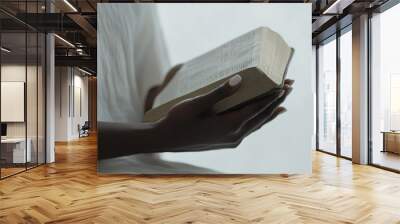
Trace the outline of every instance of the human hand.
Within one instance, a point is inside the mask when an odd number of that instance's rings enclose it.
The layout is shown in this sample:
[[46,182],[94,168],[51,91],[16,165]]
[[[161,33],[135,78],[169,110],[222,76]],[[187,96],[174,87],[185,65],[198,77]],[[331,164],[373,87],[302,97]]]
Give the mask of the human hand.
[[284,86],[268,95],[236,110],[226,112],[218,114],[213,111],[213,105],[223,99],[232,95],[240,88],[242,79],[240,75],[236,75],[220,86],[207,94],[186,100],[173,107],[169,112],[166,117],[152,124],[159,134],[160,141],[173,151],[199,151],[235,147],[240,144],[243,139],[267,123],[286,111],[285,107],[280,107],[281,104],[292,90],[293,80],[285,80]]
[[148,92],[145,100],[145,104],[144,107],[145,111],[147,111],[151,109],[153,105],[154,101],[156,97],[165,87],[172,79],[178,71],[182,66],[184,64],[177,64],[169,70],[165,77],[163,81],[160,85],[153,86]]
[[240,144],[243,139],[287,110],[279,105],[284,101],[292,89],[293,80],[286,80],[283,87],[262,98],[234,110],[218,114],[213,111],[213,107],[215,103],[233,94],[240,88],[241,82],[241,76],[235,76],[225,83],[207,94],[186,100],[173,107],[166,117],[154,123],[126,123],[98,122],[98,139],[99,151],[98,158],[103,159],[142,153],[175,152],[200,151],[235,147]]

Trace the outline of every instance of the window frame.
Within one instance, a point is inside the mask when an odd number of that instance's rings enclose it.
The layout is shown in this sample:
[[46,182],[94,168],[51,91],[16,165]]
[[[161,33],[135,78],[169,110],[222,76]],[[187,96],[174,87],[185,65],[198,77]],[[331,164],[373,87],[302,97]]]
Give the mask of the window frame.
[[[316,82],[316,139],[316,151],[322,152],[328,154],[349,160],[353,158],[342,155],[341,144],[341,107],[340,109],[341,101],[341,88],[340,90],[341,82],[341,67],[340,62],[341,58],[340,51],[340,37],[348,32],[352,32],[352,23],[349,23],[344,27],[338,30],[333,34],[316,44],[316,52],[315,56],[316,64],[315,72],[316,76],[315,78]],[[336,152],[334,153],[325,150],[320,148],[319,139],[319,133],[320,129],[319,124],[319,102],[320,98],[319,93],[319,84],[320,86],[319,79],[319,53],[318,48],[319,50],[320,45],[328,43],[332,41],[336,41],[336,102]]]

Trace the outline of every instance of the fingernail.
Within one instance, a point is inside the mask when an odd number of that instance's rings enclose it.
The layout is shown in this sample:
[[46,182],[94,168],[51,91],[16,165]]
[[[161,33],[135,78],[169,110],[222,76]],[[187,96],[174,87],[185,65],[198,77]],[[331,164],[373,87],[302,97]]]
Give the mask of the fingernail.
[[229,79],[229,85],[233,87],[238,85],[242,80],[241,76],[240,75],[236,75],[232,77]]
[[277,107],[277,112],[279,113],[283,113],[287,111],[287,109],[283,107],[279,107],[278,109]]
[[287,84],[292,85],[295,81],[291,79],[287,79],[286,82]]

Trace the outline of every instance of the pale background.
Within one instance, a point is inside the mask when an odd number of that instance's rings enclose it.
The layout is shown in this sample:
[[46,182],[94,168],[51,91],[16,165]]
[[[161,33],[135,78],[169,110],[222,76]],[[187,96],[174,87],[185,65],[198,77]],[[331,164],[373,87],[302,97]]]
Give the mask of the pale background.
[[[311,157],[314,123],[312,74],[311,67],[311,4],[267,4],[263,3],[227,4],[217,4],[158,4],[156,9],[159,19],[163,38],[166,44],[166,50],[170,66],[186,61],[201,54],[259,26],[266,26],[279,33],[295,51],[288,72],[288,77],[295,80],[294,89],[284,104],[288,111],[245,139],[240,146],[235,149],[229,149],[201,152],[171,153],[162,153],[160,157],[164,160],[193,165],[220,173],[311,173]],[[117,161],[111,172],[136,173],[142,173],[141,169],[135,169],[135,163],[129,163],[125,157],[125,162]],[[100,65],[98,72],[100,91],[105,91],[101,88],[102,74]],[[103,61],[108,63],[119,59],[114,57]],[[192,173],[204,173],[204,171],[197,171],[188,169]],[[110,43],[99,43],[100,53],[103,44],[112,44]],[[100,163],[105,170],[110,166]],[[120,32],[112,35],[123,35],[127,32]],[[99,59],[108,55],[99,54]],[[102,35],[100,27],[98,36]],[[99,17],[103,16],[100,9]],[[103,9],[108,4],[103,4]],[[99,120],[102,120],[100,112]]]

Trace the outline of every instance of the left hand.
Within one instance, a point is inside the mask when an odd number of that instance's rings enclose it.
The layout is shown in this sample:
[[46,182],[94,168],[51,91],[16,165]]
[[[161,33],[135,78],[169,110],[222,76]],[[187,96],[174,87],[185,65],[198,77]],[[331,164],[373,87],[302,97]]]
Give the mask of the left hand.
[[154,101],[157,96],[165,87],[172,79],[178,71],[182,66],[184,64],[178,64],[169,70],[164,79],[163,83],[162,83],[159,85],[153,86],[148,92],[146,98],[144,107],[144,111],[147,111],[151,109],[153,105]]

